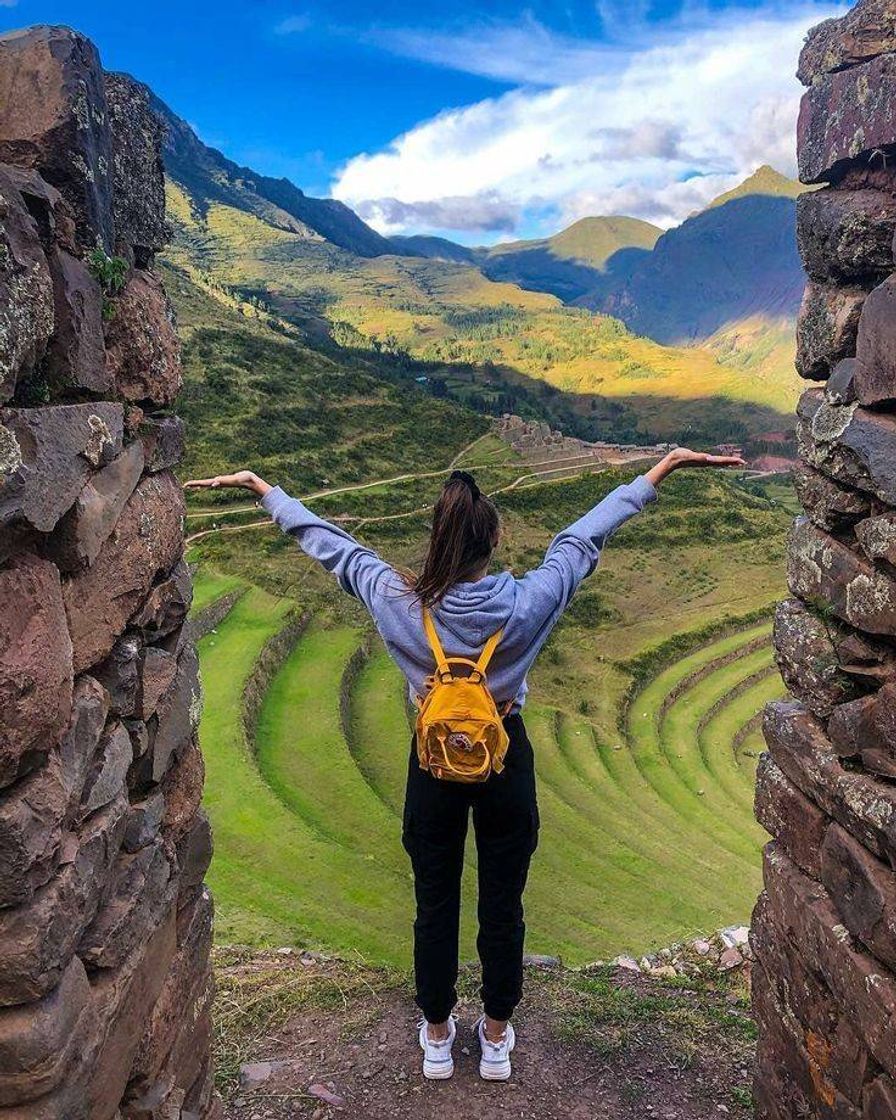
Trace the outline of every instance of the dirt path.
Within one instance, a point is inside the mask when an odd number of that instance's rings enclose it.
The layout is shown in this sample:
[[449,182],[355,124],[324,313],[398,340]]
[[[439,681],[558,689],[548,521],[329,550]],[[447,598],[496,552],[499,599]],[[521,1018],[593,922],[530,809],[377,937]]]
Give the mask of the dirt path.
[[[745,1012],[743,980],[729,978],[690,989],[607,968],[590,976],[559,969],[528,968],[526,998],[515,1019],[519,1036],[510,1083],[485,1083],[478,1077],[478,1047],[473,1028],[478,1011],[472,970],[465,976],[455,1048],[456,1071],[452,1080],[433,1084],[422,1079],[416,1035],[417,1014],[404,979],[344,964],[267,954],[217,969],[221,1002],[219,1067],[236,1075],[223,1085],[226,1120],[339,1120],[443,1120],[447,1117],[481,1120],[498,1115],[536,1120],[698,1120],[746,1119],[753,1057],[752,1026]],[[228,1001],[236,999],[252,1008],[253,993],[264,1002],[263,1014],[250,1013],[252,1037],[239,1042],[238,1020],[227,1016]],[[269,993],[283,987],[287,1010]]]

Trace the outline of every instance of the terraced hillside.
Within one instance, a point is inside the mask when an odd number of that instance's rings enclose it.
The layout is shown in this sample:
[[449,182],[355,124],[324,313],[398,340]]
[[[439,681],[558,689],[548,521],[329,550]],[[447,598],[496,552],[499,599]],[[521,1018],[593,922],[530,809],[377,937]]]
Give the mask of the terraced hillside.
[[[761,834],[750,809],[758,745],[756,715],[764,702],[784,692],[771,660],[766,606],[780,590],[768,553],[782,543],[787,517],[779,508],[716,477],[702,480],[703,502],[685,478],[673,481],[660,507],[620,530],[601,570],[581,592],[536,667],[526,719],[536,751],[542,828],[528,899],[529,948],[577,962],[660,946],[692,933],[747,919],[758,886]],[[247,587],[244,596],[200,648],[208,694],[201,732],[208,770],[207,799],[218,843],[212,871],[221,939],[318,945],[407,965],[412,902],[408,863],[400,844],[400,818],[410,732],[402,679],[359,611],[271,527],[257,526],[241,533],[212,535],[195,543],[193,557],[199,561],[198,593],[204,604],[236,577]],[[516,569],[534,561],[554,526],[619,479],[615,471],[602,476],[518,487],[500,495],[506,530],[506,557]],[[420,515],[368,523],[354,513],[360,532],[396,560],[414,546]],[[268,642],[292,620],[291,638],[261,676],[252,670]],[[465,957],[474,956],[470,873],[463,934]],[[715,530],[703,518],[709,508],[716,510]],[[295,612],[308,613],[307,625],[295,625]],[[487,440],[470,457],[489,453]]]

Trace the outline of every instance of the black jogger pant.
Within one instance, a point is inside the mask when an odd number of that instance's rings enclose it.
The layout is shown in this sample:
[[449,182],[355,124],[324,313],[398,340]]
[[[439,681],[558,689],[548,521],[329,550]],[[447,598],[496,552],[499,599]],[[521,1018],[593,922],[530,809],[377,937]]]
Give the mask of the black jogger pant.
[[459,783],[437,779],[419,767],[414,740],[411,746],[403,826],[403,843],[412,861],[417,909],[414,927],[416,1002],[429,1022],[445,1022],[456,1003],[461,878],[469,812],[472,807],[478,861],[478,951],[482,968],[481,994],[486,1014],[497,1020],[509,1019],[522,994],[524,926],[522,898],[532,854],[537,846],[539,822],[532,750],[521,715],[512,715],[503,720],[510,739],[504,770],[481,783]]

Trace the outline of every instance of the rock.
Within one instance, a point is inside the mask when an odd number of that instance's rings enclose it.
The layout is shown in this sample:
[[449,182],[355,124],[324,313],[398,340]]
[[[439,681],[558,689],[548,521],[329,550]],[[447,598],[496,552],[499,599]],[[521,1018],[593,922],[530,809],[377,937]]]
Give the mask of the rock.
[[126,797],[122,796],[88,820],[78,835],[76,843],[51,880],[37,891],[27,905],[0,911],[0,958],[5,963],[0,975],[0,1008],[41,999],[59,983],[72,958],[83,931],[93,918],[104,891],[106,877],[114,863],[123,836],[128,806]]
[[865,301],[859,322],[856,349],[855,392],[860,404],[875,406],[896,401],[896,299],[896,275],[886,280],[871,291]]
[[159,702],[152,720],[156,728],[152,746],[152,781],[157,782],[161,781],[169,766],[172,759],[177,757],[187,748],[198,725],[202,709],[202,698],[198,658],[194,646],[187,646],[181,653],[172,684]]
[[727,927],[721,930],[719,935],[724,945],[728,948],[734,948],[741,949],[748,944],[749,938],[749,927],[744,925]]
[[55,750],[43,765],[0,793],[0,908],[23,904],[31,898],[35,890],[47,882],[54,872],[63,836],[63,831],[69,806],[70,792],[66,784],[62,761]]
[[719,968],[723,971],[727,971],[739,967],[745,962],[742,953],[736,948],[732,947],[724,950],[721,954],[719,960]]
[[799,461],[793,469],[793,482],[802,506],[815,524],[828,531],[845,530],[870,512],[871,504],[868,495],[838,483],[805,463]]
[[0,35],[0,161],[35,169],[61,192],[75,215],[80,243],[87,250],[99,242],[111,253],[113,243],[112,210],[112,151],[103,75],[96,49],[86,38],[64,27],[41,26]]
[[162,828],[166,840],[177,848],[193,827],[195,817],[201,801],[204,776],[204,762],[197,743],[193,741],[168,770],[160,785],[165,798],[166,809]]
[[886,166],[881,149],[894,143],[894,99],[896,95],[896,55],[884,54],[854,67],[820,77],[802,97],[797,129],[799,179],[805,183],[831,182],[836,184],[852,164]]
[[889,1120],[896,1115],[896,1083],[893,1079],[882,1074],[865,1086],[862,1099],[863,1103],[863,1120]]
[[103,294],[99,282],[92,274],[86,262],[60,247],[55,247],[48,257],[53,286],[55,330],[49,344],[46,362],[46,372],[52,388],[60,394],[83,388],[96,394],[110,394],[115,385],[106,367],[103,328]]
[[180,913],[177,920],[177,950],[149,1019],[135,1060],[129,1093],[136,1097],[149,1094],[154,1083],[175,1084],[188,1091],[195,1075],[190,1057],[197,1049],[193,1032],[183,1029],[184,1022],[199,1023],[209,1016],[213,994],[212,976],[209,958],[212,940],[213,909],[209,893],[205,890],[191,908]]
[[851,624],[874,634],[896,635],[896,580],[875,567],[839,541],[824,533],[804,517],[795,522],[791,535],[787,574],[791,592],[806,600],[824,600],[836,615]]
[[619,955],[609,962],[612,966],[623,969],[627,971],[637,972],[641,972],[641,967],[633,957],[625,955]]
[[855,527],[856,536],[867,557],[874,562],[882,562],[892,568],[896,568],[896,511],[889,512],[861,520]]
[[873,494],[891,506],[896,504],[896,418],[861,408],[856,405],[837,406],[827,403],[819,390],[808,390],[801,396],[798,406],[797,440],[800,453],[806,461],[835,480]]
[[773,636],[776,663],[789,690],[817,716],[827,718],[835,706],[856,697],[860,692],[860,684],[841,666],[835,640],[841,636],[836,624],[819,616],[799,599],[788,599],[776,606]]
[[855,381],[857,365],[857,360],[853,358],[846,358],[837,363],[826,382],[824,388],[824,397],[827,402],[833,404],[849,404],[856,400]]
[[163,405],[170,403],[180,390],[182,381],[179,341],[176,332],[173,313],[159,278],[152,272],[136,270],[114,302],[115,314],[106,324],[106,371],[118,394],[131,401]]
[[108,657],[93,669],[92,675],[105,689],[108,695],[110,708],[116,714],[122,716],[138,716],[141,703],[143,642],[139,634],[127,632],[114,645]]
[[828,724],[828,733],[835,751],[842,757],[859,757],[866,769],[896,779],[896,681],[890,680],[877,692],[838,706],[832,714]]
[[658,979],[676,979],[678,975],[676,968],[669,964],[665,964],[654,967],[649,970],[650,975]]
[[827,19],[810,29],[800,55],[797,77],[805,85],[810,85],[827,75],[870,60],[881,54],[896,50],[896,15],[889,0],[864,0],[838,19]]
[[764,711],[763,730],[772,759],[794,785],[828,816],[833,818],[877,856],[896,865],[896,789],[858,771],[846,769],[837,755],[821,724],[800,705],[781,701],[767,705]]
[[891,192],[870,190],[846,191],[829,188],[824,190],[803,192],[796,201],[797,241],[803,264],[811,280],[821,284],[866,285],[870,282],[881,282],[893,269],[893,238],[896,231],[896,200]]
[[177,845],[179,876],[178,887],[181,901],[202,887],[204,878],[212,859],[213,847],[211,827],[207,815],[200,809],[195,815],[192,826]]
[[75,823],[81,823],[84,817],[80,807],[87,775],[96,756],[99,742],[104,730],[109,709],[109,698],[104,688],[92,677],[86,675],[77,679],[74,684],[71,716],[67,727],[59,743],[58,751],[63,777],[69,800],[69,813],[74,815]]
[[115,460],[92,476],[81,491],[72,507],[60,522],[52,544],[54,558],[63,571],[70,572],[91,564],[96,559],[101,547],[112,531],[125,504],[137,485],[143,472],[144,462],[143,444],[138,440],[129,445]]
[[112,134],[112,175],[114,187],[113,207],[116,243],[123,243],[134,252],[138,268],[149,267],[155,252],[163,247],[170,238],[165,222],[165,198],[164,171],[161,154],[164,129],[158,116],[151,110],[148,88],[125,74],[106,72],[105,88]]
[[108,726],[101,737],[86,778],[82,794],[81,811],[84,816],[88,816],[118,798],[126,788],[127,773],[132,761],[132,750],[130,737],[120,721],[113,721]]
[[756,775],[755,814],[758,821],[795,863],[807,874],[817,880],[820,876],[819,855],[829,820],[818,806],[801,792],[785,775],[768,753],[763,753],[760,758]]
[[184,424],[180,417],[171,415],[155,414],[145,417],[140,429],[140,435],[143,442],[147,469],[153,472],[172,468],[178,464],[182,458],[184,450]]
[[308,1087],[308,1094],[321,1100],[332,1107],[339,1109],[344,1107],[345,1103],[344,1099],[330,1090],[325,1086],[318,1083],[314,1083]]
[[855,937],[880,960],[892,970],[896,964],[896,878],[891,867],[876,858],[837,824],[832,824],[826,835],[821,854],[821,879],[844,924]]
[[896,1058],[894,1011],[896,1007],[896,983],[890,972],[883,972],[874,958],[852,941],[839,919],[838,913],[824,888],[808,879],[772,843],[765,852],[765,884],[774,922],[784,936],[798,946],[807,966],[825,978],[836,1006],[848,1009],[864,1043],[886,1072],[892,1076]]
[[165,811],[165,801],[160,791],[156,791],[141,801],[131,804],[128,814],[125,832],[122,845],[124,851],[133,853],[153,843],[159,835]]
[[818,284],[810,280],[806,287],[797,322],[797,339],[796,370],[804,379],[825,380],[840,360],[855,356],[856,340],[860,314],[867,292],[861,288],[849,288]]
[[63,974],[59,984],[41,1000],[0,1010],[0,1106],[19,1105],[35,1100],[56,1089],[67,1075],[88,1033],[95,1033],[98,1029],[92,1007],[90,987],[83,964],[74,957]]
[[34,409],[0,409],[0,524],[22,522],[42,532],[50,532],[76,499],[93,469],[113,460],[122,450],[123,416],[121,405],[103,402],[95,404],[65,405]]
[[88,969],[118,969],[138,946],[150,939],[157,926],[170,909],[176,893],[176,884],[173,878],[173,868],[163,843],[159,840],[132,853],[122,851],[118,856],[101,906],[79,941],[77,952]]
[[179,485],[169,473],[145,477],[129,499],[112,533],[103,545],[92,566],[70,576],[62,585],[73,644],[76,672],[88,668],[108,655],[128,620],[145,600],[156,577],[170,569],[180,557],[182,542],[183,497]]
[[141,687],[137,711],[139,718],[146,720],[155,713],[161,702],[166,696],[174,683],[178,667],[178,659],[163,649],[155,647],[146,647],[142,656],[140,680]]
[[37,227],[11,176],[0,166],[0,404],[12,397],[19,380],[30,375],[43,357],[54,326],[54,310],[53,289],[48,264],[40,242]]
[[545,969],[554,969],[561,967],[561,961],[559,957],[540,954],[524,954],[524,964],[533,967]]
[[272,1074],[287,1066],[288,1062],[275,1060],[245,1063],[241,1064],[239,1071],[239,1083],[242,1091],[251,1091],[257,1088],[269,1079]]
[[0,713],[0,789],[34,768],[49,752],[66,727],[71,710],[73,680],[71,644],[69,640],[58,573],[53,565],[30,554],[23,554],[0,572]]
[[712,948],[710,942],[702,938],[698,938],[693,941],[692,944],[693,949],[701,956],[706,956],[711,952]]
[[[172,908],[164,915],[160,915],[157,929],[148,941],[141,942],[119,967],[100,971],[93,976],[95,998],[100,1016],[107,1026],[107,1035],[91,1076],[88,1101],[91,1117],[112,1117],[123,1097],[148,1019],[161,990],[176,951],[176,921],[174,912]],[[201,1054],[204,1045],[197,1037],[197,1048]],[[180,1120],[186,1120],[182,1112]]]
[[153,586],[139,610],[130,618],[130,624],[140,629],[149,643],[165,638],[184,623],[192,602],[192,579],[188,565],[181,560],[169,575],[164,576]]

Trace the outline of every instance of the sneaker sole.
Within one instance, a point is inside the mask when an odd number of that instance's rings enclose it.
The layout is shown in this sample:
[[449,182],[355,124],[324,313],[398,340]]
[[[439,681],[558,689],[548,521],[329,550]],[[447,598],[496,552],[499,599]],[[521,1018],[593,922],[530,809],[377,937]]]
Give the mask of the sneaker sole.
[[451,1078],[454,1072],[454,1062],[438,1063],[433,1064],[424,1060],[423,1067],[423,1071],[424,1077],[430,1080],[441,1080]]
[[509,1061],[504,1065],[490,1064],[486,1066],[481,1063],[479,1071],[480,1076],[483,1080],[496,1081],[504,1081],[509,1080],[512,1070],[511,1064]]

